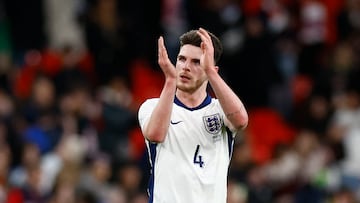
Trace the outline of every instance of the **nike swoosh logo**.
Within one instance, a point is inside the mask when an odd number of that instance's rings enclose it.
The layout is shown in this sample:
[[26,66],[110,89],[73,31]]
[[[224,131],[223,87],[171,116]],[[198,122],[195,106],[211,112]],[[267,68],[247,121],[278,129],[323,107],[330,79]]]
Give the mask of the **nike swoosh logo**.
[[171,120],[170,123],[174,125],[181,123],[183,121],[179,121],[175,122]]

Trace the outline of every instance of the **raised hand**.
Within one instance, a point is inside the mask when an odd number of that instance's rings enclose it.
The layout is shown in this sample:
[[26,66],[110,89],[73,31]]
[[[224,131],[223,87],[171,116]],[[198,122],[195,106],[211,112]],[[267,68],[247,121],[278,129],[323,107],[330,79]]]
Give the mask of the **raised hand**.
[[176,71],[174,66],[171,62],[168,56],[166,48],[164,44],[164,40],[162,36],[160,36],[158,40],[158,63],[163,72],[165,76],[165,78],[176,78]]
[[200,59],[200,63],[202,67],[203,67],[205,71],[209,68],[213,68],[215,67],[214,54],[214,48],[212,42],[212,40],[210,36],[206,30],[200,27],[197,33],[198,33],[202,40],[202,42],[200,48],[201,48],[203,53]]

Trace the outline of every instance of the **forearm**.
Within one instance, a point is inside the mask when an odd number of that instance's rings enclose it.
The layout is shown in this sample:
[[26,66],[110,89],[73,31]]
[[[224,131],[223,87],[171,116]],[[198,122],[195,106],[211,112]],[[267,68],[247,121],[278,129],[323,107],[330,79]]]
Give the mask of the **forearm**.
[[162,91],[158,103],[154,109],[149,120],[145,126],[144,135],[149,141],[154,142],[163,142],[168,131],[168,126],[169,126],[173,103],[175,95],[176,87],[176,79],[166,79],[165,83]]
[[226,83],[216,71],[212,70],[208,70],[207,72],[210,84],[214,92],[222,107],[227,119],[236,130],[242,129],[246,127],[248,123],[248,115],[246,109],[244,105],[240,99],[234,92]]

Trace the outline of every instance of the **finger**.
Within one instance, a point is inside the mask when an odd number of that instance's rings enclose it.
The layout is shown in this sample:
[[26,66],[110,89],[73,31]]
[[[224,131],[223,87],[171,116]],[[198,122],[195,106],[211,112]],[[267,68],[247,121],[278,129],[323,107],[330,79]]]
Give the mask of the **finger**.
[[163,51],[164,41],[163,43],[163,38],[161,35],[158,40],[158,49],[159,57],[162,53]]
[[207,31],[205,29],[201,28],[199,28],[198,32],[203,41],[210,42],[211,42],[211,38]]
[[200,37],[202,41],[202,42],[206,42],[206,36],[199,30],[198,29],[197,33]]
[[168,57],[166,48],[165,47],[164,40],[162,36],[160,36],[158,40],[159,58],[160,57]]
[[201,42],[200,47],[205,53],[206,48],[206,44],[203,42]]

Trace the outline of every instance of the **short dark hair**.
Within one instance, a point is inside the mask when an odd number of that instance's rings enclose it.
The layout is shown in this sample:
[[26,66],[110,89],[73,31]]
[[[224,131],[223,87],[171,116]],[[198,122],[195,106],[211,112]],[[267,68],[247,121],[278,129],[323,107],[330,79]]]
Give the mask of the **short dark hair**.
[[[181,47],[187,44],[193,45],[199,47],[202,41],[200,36],[197,33],[198,30],[191,30],[181,35],[179,39],[180,39],[180,47]],[[212,33],[208,31],[207,31],[211,38],[214,49],[214,57],[215,63],[218,63],[223,52],[223,47],[219,38]]]

